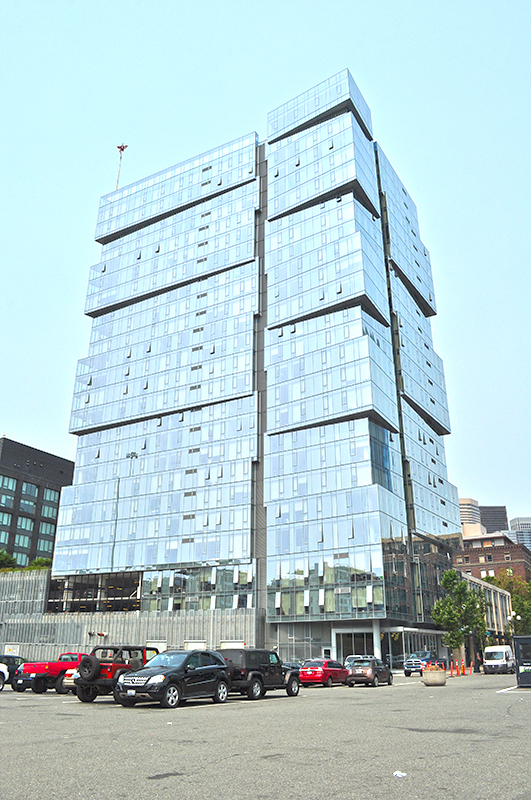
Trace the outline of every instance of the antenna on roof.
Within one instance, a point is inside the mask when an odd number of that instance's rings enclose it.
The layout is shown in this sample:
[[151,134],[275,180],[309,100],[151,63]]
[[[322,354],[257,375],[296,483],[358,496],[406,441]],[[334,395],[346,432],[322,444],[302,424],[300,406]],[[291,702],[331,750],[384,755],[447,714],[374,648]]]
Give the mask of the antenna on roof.
[[120,153],[119,162],[119,164],[117,177],[116,186],[116,190],[118,189],[119,179],[122,160],[124,150],[129,146],[122,143],[123,144],[116,146]]

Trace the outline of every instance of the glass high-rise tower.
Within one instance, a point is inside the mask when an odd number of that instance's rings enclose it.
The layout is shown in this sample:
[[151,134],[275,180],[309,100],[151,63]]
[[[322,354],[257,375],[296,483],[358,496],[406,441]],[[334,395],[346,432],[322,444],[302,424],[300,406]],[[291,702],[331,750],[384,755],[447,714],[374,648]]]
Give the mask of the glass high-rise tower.
[[197,609],[267,608],[268,642],[276,641],[284,655],[392,651],[400,633],[435,641],[429,611],[440,594],[440,574],[452,564],[443,536],[460,530],[457,492],[447,479],[443,439],[449,424],[442,362],[433,349],[430,319],[436,312],[429,256],[420,236],[415,205],[372,135],[370,111],[347,70],[271,112],[265,143],[252,133],[103,197],[100,206],[95,240],[102,244],[102,260],[91,269],[86,309],[93,322],[88,356],[79,362],[70,430],[79,436],[74,485],[64,490],[53,570],[68,586],[68,607],[139,609],[174,613]]

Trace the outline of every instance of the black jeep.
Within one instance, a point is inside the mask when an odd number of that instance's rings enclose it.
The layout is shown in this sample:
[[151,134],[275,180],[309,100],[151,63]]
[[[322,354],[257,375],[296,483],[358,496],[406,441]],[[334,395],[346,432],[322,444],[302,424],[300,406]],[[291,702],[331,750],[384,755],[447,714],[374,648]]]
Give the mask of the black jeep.
[[227,663],[231,686],[230,691],[246,694],[249,699],[254,700],[260,699],[268,691],[276,689],[285,689],[289,697],[298,695],[300,686],[298,674],[298,669],[291,669],[283,666],[276,652],[268,650],[244,648],[229,648],[218,650]]

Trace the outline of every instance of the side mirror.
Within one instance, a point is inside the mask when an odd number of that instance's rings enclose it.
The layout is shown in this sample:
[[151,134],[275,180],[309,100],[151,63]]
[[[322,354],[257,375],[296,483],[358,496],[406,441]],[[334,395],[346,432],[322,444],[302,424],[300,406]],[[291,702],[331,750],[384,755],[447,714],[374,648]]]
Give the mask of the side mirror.
[[188,665],[187,666],[186,671],[194,671],[196,669],[195,665],[191,664],[190,664]]

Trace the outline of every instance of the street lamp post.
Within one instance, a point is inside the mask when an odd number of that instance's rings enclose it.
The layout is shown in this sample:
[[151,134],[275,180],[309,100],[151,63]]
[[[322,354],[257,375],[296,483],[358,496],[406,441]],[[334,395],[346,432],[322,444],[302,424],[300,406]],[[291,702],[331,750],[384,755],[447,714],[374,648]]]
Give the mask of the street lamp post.
[[517,622],[521,621],[522,617],[513,610],[508,618],[509,627],[509,631],[512,636],[517,635]]
[[[113,539],[111,548],[110,571],[114,572],[114,563],[117,532],[119,512],[120,490],[120,476],[117,477],[116,490],[115,513],[114,526]],[[138,454],[134,451],[131,451],[124,456],[130,460],[130,464],[129,477],[132,473],[133,460],[138,458]]]

